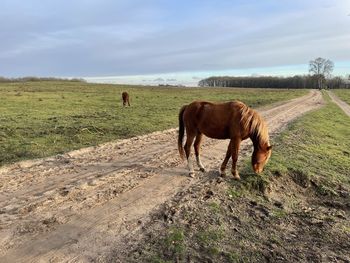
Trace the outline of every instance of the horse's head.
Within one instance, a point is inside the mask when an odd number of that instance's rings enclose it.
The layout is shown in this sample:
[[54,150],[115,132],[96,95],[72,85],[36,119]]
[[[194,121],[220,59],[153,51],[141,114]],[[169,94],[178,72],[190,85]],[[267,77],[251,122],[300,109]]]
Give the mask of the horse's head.
[[271,155],[272,150],[272,146],[266,145],[267,146],[259,147],[255,147],[254,150],[252,157],[252,166],[255,173],[260,173],[262,172],[264,167],[268,161]]

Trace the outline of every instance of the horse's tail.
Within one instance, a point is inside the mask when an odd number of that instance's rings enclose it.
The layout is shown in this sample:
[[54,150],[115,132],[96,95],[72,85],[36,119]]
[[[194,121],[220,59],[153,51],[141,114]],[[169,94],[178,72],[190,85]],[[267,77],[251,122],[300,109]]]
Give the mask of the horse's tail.
[[180,109],[179,116],[179,125],[178,142],[178,148],[181,159],[184,160],[184,150],[183,145],[184,131],[185,133],[184,126],[183,115],[187,105],[185,105]]

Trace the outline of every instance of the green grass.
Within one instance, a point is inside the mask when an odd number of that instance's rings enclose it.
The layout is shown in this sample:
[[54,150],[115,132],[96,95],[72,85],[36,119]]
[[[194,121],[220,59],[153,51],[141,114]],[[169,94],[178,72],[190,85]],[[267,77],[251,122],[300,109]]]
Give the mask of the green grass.
[[[6,83],[0,83],[0,144],[0,165],[21,160],[48,156],[117,139],[130,137],[177,126],[177,118],[179,107],[196,99],[216,101],[241,100],[251,106],[256,107],[296,97],[304,94],[308,91],[292,90],[266,90],[218,88],[166,88],[92,84],[76,82],[54,81]],[[127,90],[131,97],[131,108],[125,108],[121,107],[121,92]]]
[[270,176],[289,174],[302,185],[306,187],[310,180],[316,181],[319,194],[324,195],[335,195],[334,189],[340,185],[350,187],[350,180],[349,176],[350,168],[350,128],[350,118],[337,106],[329,100],[328,95],[324,94],[326,100],[328,104],[319,110],[311,112],[290,125],[288,130],[276,139],[273,155],[266,169],[264,180],[268,180]]
[[201,246],[209,248],[213,247],[216,243],[222,239],[223,239],[224,235],[224,231],[222,229],[215,227],[214,228],[205,230],[198,233],[196,237],[198,241]]
[[185,247],[184,239],[185,237],[183,229],[182,229],[174,227],[169,230],[168,235],[165,240],[165,243],[168,249],[168,250],[173,256],[181,258],[182,257],[184,253],[186,248]]
[[216,202],[212,202],[208,204],[210,205],[209,206],[211,210],[213,213],[217,213],[220,212],[220,204]]
[[336,89],[334,90],[330,90],[341,99],[348,103],[350,106],[350,89]]

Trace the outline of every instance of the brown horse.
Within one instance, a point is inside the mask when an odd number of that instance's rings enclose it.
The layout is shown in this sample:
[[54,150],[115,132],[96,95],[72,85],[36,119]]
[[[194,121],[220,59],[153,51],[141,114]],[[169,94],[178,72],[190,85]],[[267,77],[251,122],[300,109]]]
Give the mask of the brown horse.
[[[178,147],[181,158],[184,159],[184,153],[186,154],[190,176],[195,175],[190,156],[190,150],[194,139],[194,147],[197,163],[201,171],[206,171],[200,160],[200,145],[203,134],[211,138],[220,139],[230,139],[225,159],[222,164],[220,170],[221,175],[224,176],[228,161],[232,156],[232,167],[231,171],[235,179],[240,179],[236,166],[240,144],[242,140],[249,138],[253,141],[254,149],[252,156],[252,165],[255,172],[260,174],[271,155],[271,147],[269,141],[268,129],[262,117],[255,111],[251,109],[243,103],[239,101],[234,101],[220,104],[216,104],[204,101],[195,101],[190,104],[182,107],[179,114],[179,124]],[[186,129],[187,139],[183,148],[183,141],[185,129]]]
[[125,107],[127,103],[129,107],[130,105],[129,98],[129,94],[127,92],[123,92],[122,94],[123,106]]

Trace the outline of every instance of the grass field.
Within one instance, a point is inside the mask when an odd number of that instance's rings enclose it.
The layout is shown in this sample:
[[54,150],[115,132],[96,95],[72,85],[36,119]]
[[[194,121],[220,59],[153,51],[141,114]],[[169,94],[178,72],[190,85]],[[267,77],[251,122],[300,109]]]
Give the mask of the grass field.
[[[0,153],[0,165],[21,160],[48,156],[117,139],[130,137],[177,126],[177,118],[179,107],[196,99],[215,101],[241,100],[253,107],[257,107],[278,101],[290,99],[305,94],[306,90],[271,90],[198,88],[172,88],[144,87],[92,84],[77,82],[49,82],[4,83],[0,84],[0,140],[1,144]],[[121,107],[121,93],[125,90],[129,91],[131,98],[131,108],[125,108]]]
[[314,178],[318,180],[324,181],[325,188],[334,189],[340,184],[344,184],[350,187],[350,180],[349,176],[350,168],[350,128],[350,118],[336,105],[330,102],[327,94],[323,94],[329,104],[322,109],[314,112],[305,116],[301,120],[290,125],[290,129],[281,136],[277,141],[277,145],[276,150],[269,166],[270,175],[277,171],[282,174],[290,172],[301,173],[310,179]]
[[170,210],[160,213],[167,215],[176,210],[171,222],[162,229],[155,228],[164,235],[146,239],[141,245],[145,247],[142,257],[149,258],[149,262],[185,262],[189,257],[196,262],[330,262],[335,261],[348,262],[350,226],[349,222],[350,180],[349,176],[350,170],[350,119],[325,95],[328,104],[319,110],[307,114],[290,125],[287,130],[274,140],[275,145],[272,157],[263,175],[258,176],[251,173],[251,166],[249,160],[241,173],[242,181],[229,181],[227,187],[223,187],[221,183],[216,185],[212,182],[207,186],[202,185],[202,193],[187,201],[179,199],[174,203]]
[[338,97],[346,102],[350,105],[350,89],[336,89],[331,91],[335,93]]

